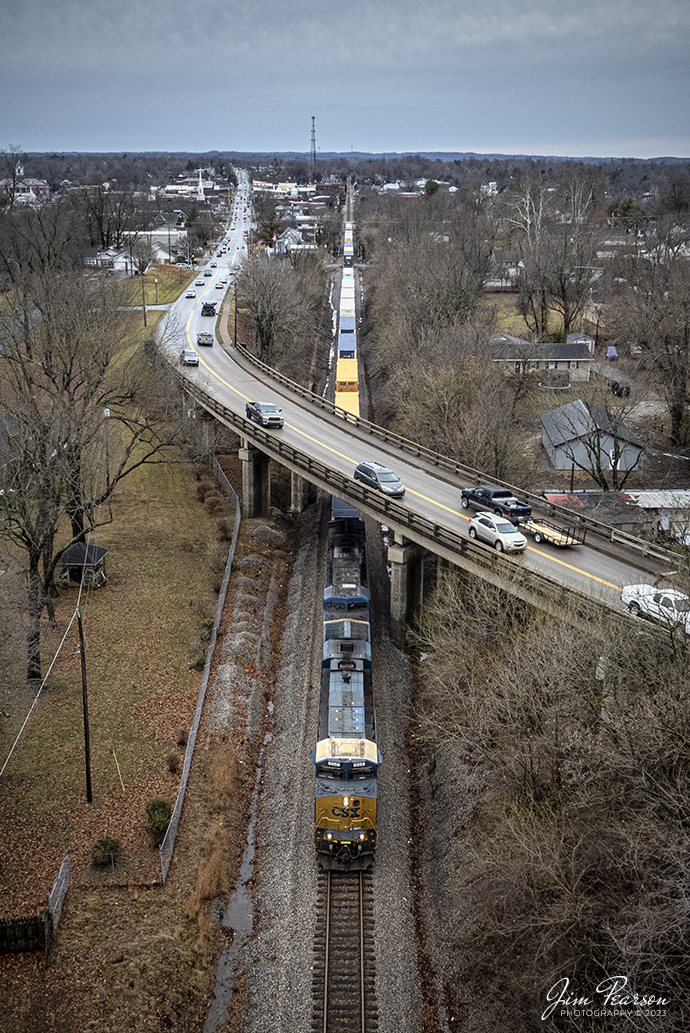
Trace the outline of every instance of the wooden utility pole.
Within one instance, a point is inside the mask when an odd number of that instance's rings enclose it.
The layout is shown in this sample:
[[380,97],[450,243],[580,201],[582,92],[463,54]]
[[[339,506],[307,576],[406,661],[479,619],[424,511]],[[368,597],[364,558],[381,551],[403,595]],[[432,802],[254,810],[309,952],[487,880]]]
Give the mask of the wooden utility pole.
[[93,800],[92,791],[90,761],[90,746],[86,670],[84,640],[81,612],[77,609],[78,630],[79,634],[82,678],[85,752],[86,780],[87,802],[92,803]]

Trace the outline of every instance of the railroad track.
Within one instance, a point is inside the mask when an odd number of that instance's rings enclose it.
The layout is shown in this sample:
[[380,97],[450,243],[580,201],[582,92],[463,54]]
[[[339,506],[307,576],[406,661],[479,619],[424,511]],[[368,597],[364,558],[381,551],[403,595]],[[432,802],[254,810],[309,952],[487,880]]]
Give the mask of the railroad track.
[[327,872],[319,874],[317,892],[317,925],[314,944],[313,1011],[312,1033],[375,1033],[378,1029],[378,1015],[375,998],[375,962],[373,946],[373,890],[371,872]]

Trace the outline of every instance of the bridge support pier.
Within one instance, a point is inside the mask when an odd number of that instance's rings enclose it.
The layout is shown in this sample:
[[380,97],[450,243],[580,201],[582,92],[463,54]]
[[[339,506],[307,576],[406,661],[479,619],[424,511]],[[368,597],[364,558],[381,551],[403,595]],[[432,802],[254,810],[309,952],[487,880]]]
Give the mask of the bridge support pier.
[[243,514],[247,517],[269,516],[270,512],[271,483],[270,472],[270,458],[253,445],[245,438],[241,438],[241,445],[239,451],[239,457],[242,461],[242,500]]
[[291,512],[295,514],[302,512],[307,504],[308,498],[309,483],[305,480],[301,474],[291,472]]
[[423,573],[423,560],[425,551],[422,547],[406,541],[403,536],[396,533],[395,543],[388,548],[388,557],[391,567],[390,611],[391,637],[395,645],[404,649],[406,627],[411,621],[414,611],[421,606],[424,586]]

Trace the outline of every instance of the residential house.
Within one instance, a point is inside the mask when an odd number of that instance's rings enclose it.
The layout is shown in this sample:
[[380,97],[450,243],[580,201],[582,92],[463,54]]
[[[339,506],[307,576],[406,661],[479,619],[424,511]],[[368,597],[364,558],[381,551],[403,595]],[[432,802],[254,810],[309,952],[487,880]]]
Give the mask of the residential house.
[[488,290],[512,290],[516,288],[518,278],[523,265],[518,251],[501,249],[495,249],[491,257],[491,273],[485,285]]
[[542,442],[555,469],[569,471],[574,468],[588,470],[597,466],[604,471],[616,469],[622,471],[633,469],[638,465],[643,446],[623,423],[614,423],[605,409],[588,405],[580,399],[540,415],[543,428]]
[[491,351],[495,362],[499,363],[507,373],[522,373],[529,370],[539,377],[539,382],[547,387],[567,389],[571,383],[589,381],[593,356],[587,343],[580,340],[573,342],[569,340],[564,343],[529,342],[511,335],[501,333],[491,336],[490,341]]
[[87,265],[103,268],[127,275],[133,270],[133,265],[131,257],[128,252],[122,252],[112,247],[107,249],[95,248],[89,248],[85,253],[84,260]]

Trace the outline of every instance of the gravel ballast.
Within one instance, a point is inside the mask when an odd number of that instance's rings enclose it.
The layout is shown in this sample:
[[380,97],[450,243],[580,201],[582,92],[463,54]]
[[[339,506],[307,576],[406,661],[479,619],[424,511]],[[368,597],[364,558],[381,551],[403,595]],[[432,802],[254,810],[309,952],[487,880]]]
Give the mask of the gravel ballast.
[[[257,1033],[311,1029],[313,948],[316,919],[315,903],[318,868],[312,842],[314,775],[309,756],[316,740],[322,639],[322,597],[326,569],[325,534],[330,502],[322,497],[300,517],[296,531],[299,544],[293,563],[278,666],[272,673],[271,689],[266,699],[266,668],[273,663],[269,649],[271,616],[280,587],[268,569],[251,570],[251,583],[238,585],[236,614],[242,630],[231,624],[206,718],[213,727],[244,728],[248,737],[271,736],[264,749],[257,810],[255,868],[249,883],[253,900],[253,933],[235,946],[233,961],[234,994],[226,1028],[234,1033]],[[388,582],[380,527],[367,520],[368,566],[372,600],[374,690],[382,764],[379,781],[379,848],[374,864],[374,936],[377,974],[376,987],[380,1033],[421,1030],[422,1006],[418,983],[409,860],[409,778],[405,736],[412,682],[408,659],[392,645],[388,632]],[[278,544],[267,521],[263,539]]]

